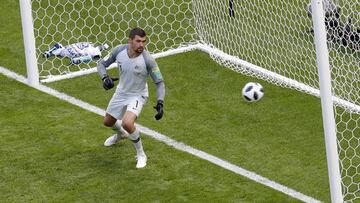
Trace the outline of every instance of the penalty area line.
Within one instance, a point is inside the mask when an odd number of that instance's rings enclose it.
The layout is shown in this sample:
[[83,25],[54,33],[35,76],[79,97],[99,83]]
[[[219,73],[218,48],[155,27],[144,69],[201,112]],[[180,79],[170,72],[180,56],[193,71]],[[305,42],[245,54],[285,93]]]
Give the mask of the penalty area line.
[[[315,203],[322,202],[290,188],[275,182],[267,178],[261,176],[253,172],[240,167],[233,164],[229,162],[212,155],[200,150],[196,149],[181,142],[172,139],[160,133],[138,124],[135,126],[143,133],[176,149],[193,155],[201,159],[206,160],[216,165],[240,175],[261,184],[276,190],[301,201]],[[79,107],[86,110],[97,114],[101,116],[105,116],[105,111],[93,105],[58,91],[46,86],[40,84],[32,87],[38,90],[56,97]],[[16,80],[22,83],[27,85],[27,79],[23,76],[13,72],[5,68],[0,66],[0,73],[8,77]]]

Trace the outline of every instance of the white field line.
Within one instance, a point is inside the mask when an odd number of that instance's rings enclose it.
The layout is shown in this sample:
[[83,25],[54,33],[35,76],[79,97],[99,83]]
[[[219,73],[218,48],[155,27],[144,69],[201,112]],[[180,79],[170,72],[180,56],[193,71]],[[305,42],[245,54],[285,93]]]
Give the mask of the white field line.
[[[143,133],[155,139],[175,148],[181,151],[189,153],[197,157],[208,161],[223,168],[245,177],[281,192],[296,199],[306,202],[316,203],[321,201],[315,199],[285,186],[268,179],[257,174],[230,163],[217,157],[187,145],[181,142],[178,142],[160,133],[143,126],[139,124],[136,124],[137,128]],[[68,102],[77,106],[84,109],[102,116],[106,115],[104,110],[85,102],[65,94],[53,89],[40,84],[40,85],[34,87],[34,88]],[[0,73],[1,73],[8,77],[16,80],[27,85],[27,80],[25,77],[11,71],[5,68],[0,66]]]

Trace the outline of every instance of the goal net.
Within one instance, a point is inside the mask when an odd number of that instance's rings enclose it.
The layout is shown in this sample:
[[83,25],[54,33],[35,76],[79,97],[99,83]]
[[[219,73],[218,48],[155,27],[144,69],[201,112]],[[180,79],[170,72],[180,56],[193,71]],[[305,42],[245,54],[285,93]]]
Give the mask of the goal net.
[[342,99],[352,104],[344,109],[339,103],[335,103],[334,107],[337,131],[338,144],[340,163],[340,171],[342,179],[343,192],[344,196],[344,201],[353,202],[360,202],[360,113],[359,109],[360,101],[360,17],[360,1],[347,1],[343,0],[336,3],[340,4],[340,26],[329,30],[333,34],[329,37],[328,41],[330,60],[332,75],[332,80],[333,94]]
[[[260,78],[281,86],[293,88],[319,97],[319,79],[316,63],[316,54],[314,46],[314,35],[312,27],[311,10],[307,1],[233,1],[233,7],[228,11],[228,1],[207,0],[209,1],[193,1],[196,30],[201,41],[205,46],[210,47],[205,49],[215,61],[237,72]],[[360,2],[355,0],[345,1],[323,1],[325,12],[325,21],[327,33],[327,42],[329,51],[334,108],[342,187],[343,199],[348,202],[355,202],[360,201],[360,78],[360,18],[359,14]]]
[[59,76],[70,75],[80,71],[86,73],[86,70],[94,67],[97,63],[83,63],[79,65],[69,65],[71,61],[58,57],[47,59],[43,57],[43,53],[49,49],[56,43],[60,43],[64,46],[79,42],[91,42],[97,45],[106,44],[110,46],[109,50],[103,52],[102,55],[106,55],[111,48],[117,45],[127,43],[128,32],[132,28],[137,26],[143,28],[148,34],[148,38],[147,49],[152,53],[159,53],[184,46],[196,42],[196,33],[193,24],[193,18],[192,3],[190,0],[184,1],[165,1],[161,0],[143,1],[121,0],[103,0],[99,1],[87,0],[71,0],[73,1],[63,0],[52,1],[44,0],[33,0],[32,4],[36,53],[40,78],[45,81],[52,81],[47,79],[51,79]]
[[[147,49],[153,54],[157,54],[196,49],[207,52],[213,60],[237,72],[259,78],[284,87],[293,88],[319,97],[319,83],[312,26],[311,11],[308,7],[310,1],[280,0],[269,1],[253,0],[248,1],[222,0],[146,0],[142,1],[122,0],[31,0],[37,61],[40,78],[45,82],[49,79],[81,72],[87,72],[97,64],[93,62],[76,65],[69,65],[69,61],[59,58],[45,59],[42,54],[58,41],[64,45],[85,41],[100,44],[106,43],[111,47],[121,44],[127,43],[127,32],[135,26],[143,27],[148,34]],[[343,196],[345,201],[353,202],[360,201],[360,74],[359,70],[360,52],[360,42],[359,0],[336,0],[325,7],[327,36],[330,60],[333,96],[338,143]],[[107,54],[109,50],[105,50],[103,55]]]

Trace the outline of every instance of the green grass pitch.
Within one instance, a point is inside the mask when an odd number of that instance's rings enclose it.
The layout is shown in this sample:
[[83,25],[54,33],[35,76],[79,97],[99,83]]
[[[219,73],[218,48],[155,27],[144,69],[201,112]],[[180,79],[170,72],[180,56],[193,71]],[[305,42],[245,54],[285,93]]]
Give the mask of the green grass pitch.
[[[135,170],[134,148],[128,140],[108,149],[102,146],[104,140],[112,131],[102,126],[102,117],[83,110],[0,75],[0,96],[3,100],[0,104],[0,132],[1,140],[0,155],[0,202],[298,202],[298,200],[182,152],[176,150],[147,136],[143,136],[145,149],[149,157],[148,166],[143,170]],[[140,117],[138,123],[162,133],[174,139],[228,161],[312,197],[325,202],[330,201],[320,105],[319,99],[299,92],[278,87],[271,84],[241,75],[218,65],[202,52],[191,52],[157,60],[166,81],[165,115],[161,121],[155,121],[153,106],[155,102],[154,86],[149,82],[151,96]],[[2,12],[0,20],[2,28],[0,32],[0,65],[24,75],[26,71],[18,1],[4,0],[0,6]],[[83,77],[52,83],[48,86],[102,108],[105,108],[114,90],[107,92],[102,89],[100,81],[96,73]],[[241,88],[247,81],[258,81],[264,86],[265,95],[262,101],[254,104],[245,103],[241,97]],[[116,75],[116,71],[112,69],[111,74]]]

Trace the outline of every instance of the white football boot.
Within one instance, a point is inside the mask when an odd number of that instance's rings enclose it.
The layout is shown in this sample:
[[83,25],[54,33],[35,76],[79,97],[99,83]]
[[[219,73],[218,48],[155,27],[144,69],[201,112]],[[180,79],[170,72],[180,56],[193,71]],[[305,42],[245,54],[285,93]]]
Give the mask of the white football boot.
[[124,132],[119,132],[115,134],[106,139],[104,143],[104,146],[111,146],[115,144],[120,141],[120,140],[125,139],[128,137],[128,134]]
[[144,168],[146,165],[147,160],[147,156],[144,154],[140,155],[137,155],[136,159],[137,159],[136,169],[137,168]]
[[48,57],[54,56],[53,51],[57,50],[58,49],[63,48],[63,45],[57,42],[57,43],[54,44],[49,50],[44,53],[43,52],[43,56],[46,58],[50,58]]

